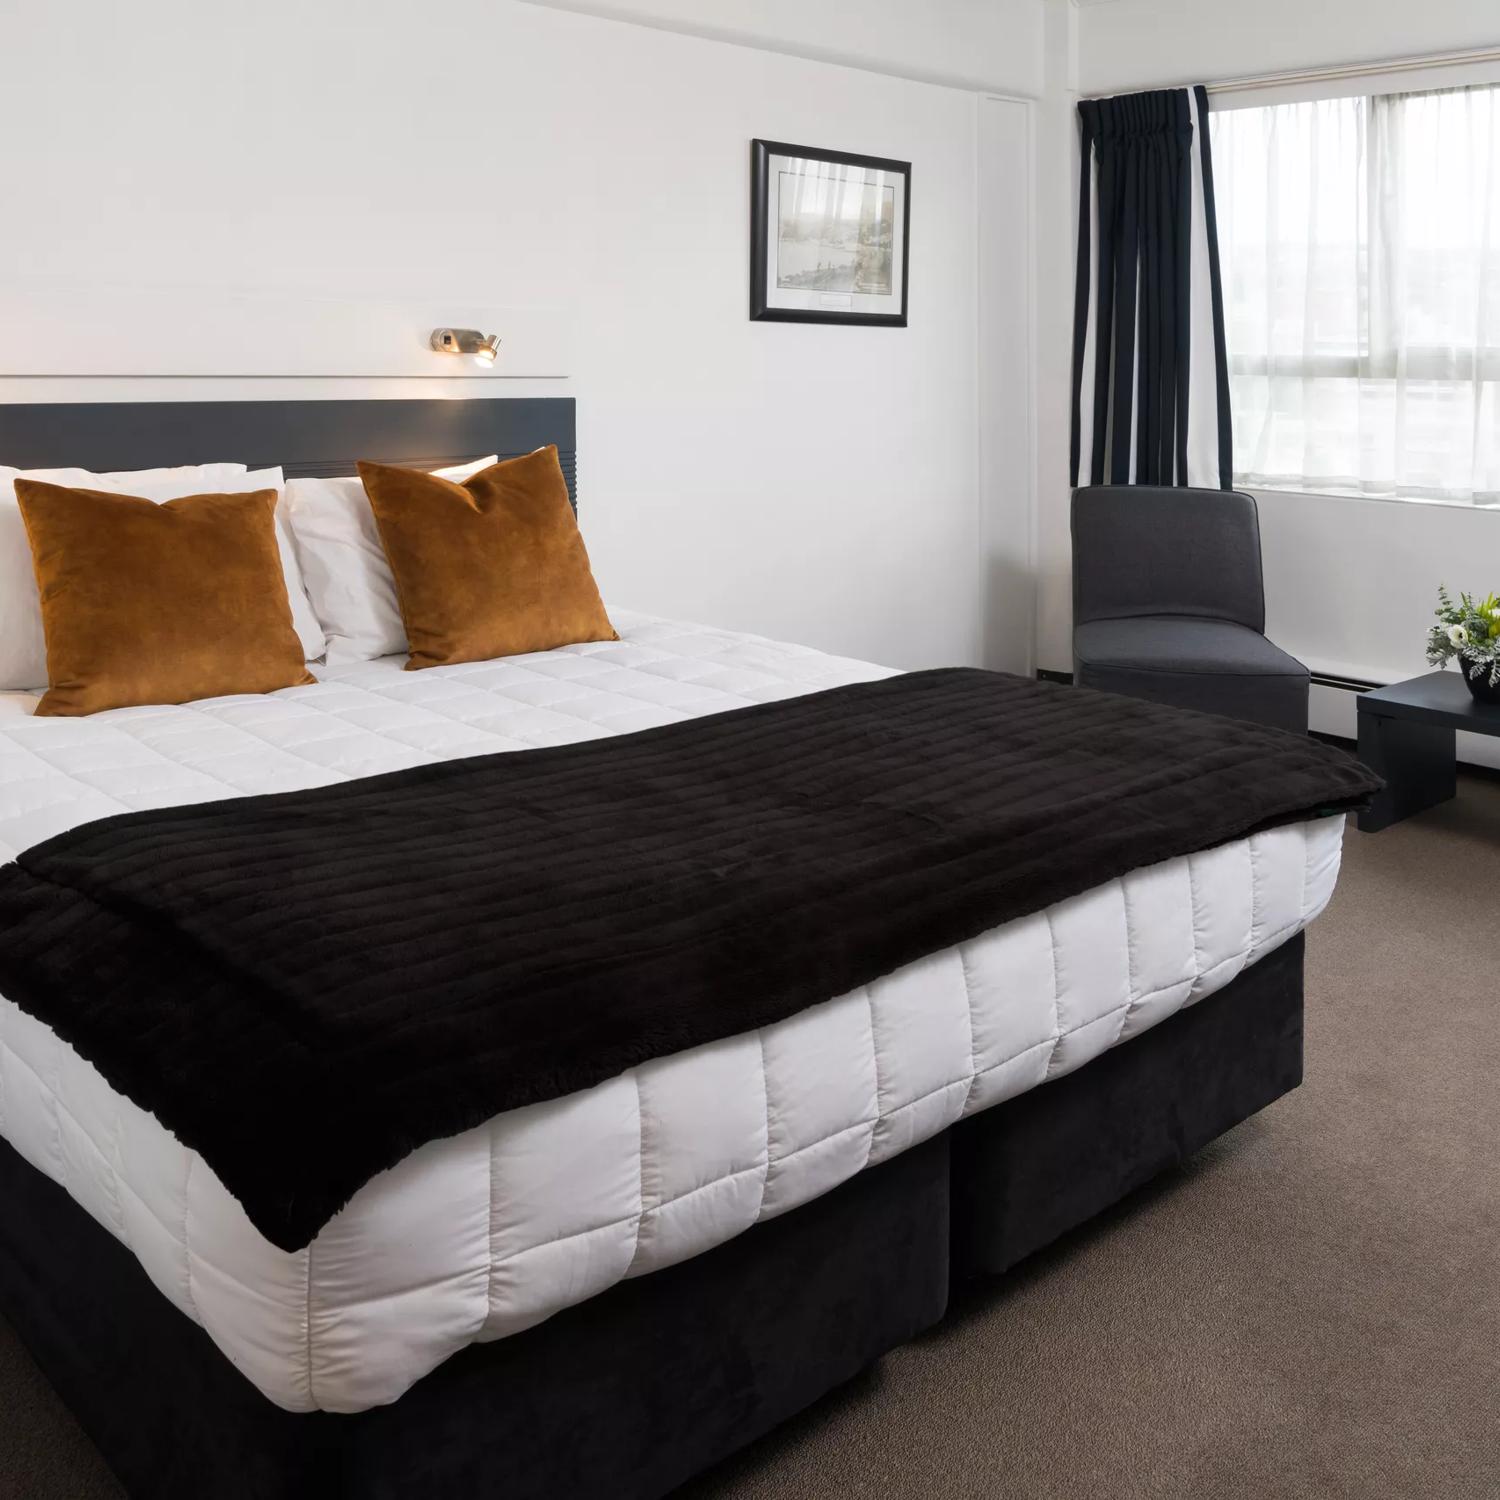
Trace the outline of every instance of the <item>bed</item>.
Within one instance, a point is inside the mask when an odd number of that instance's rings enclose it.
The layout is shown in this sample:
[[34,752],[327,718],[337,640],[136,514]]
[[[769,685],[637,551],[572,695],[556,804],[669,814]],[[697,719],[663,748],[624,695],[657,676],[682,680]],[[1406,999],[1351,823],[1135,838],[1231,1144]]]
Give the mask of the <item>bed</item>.
[[[273,1245],[205,1162],[28,1011],[0,997],[0,1188],[11,1206],[0,1229],[0,1304],[135,1495],[457,1494],[502,1473],[507,1494],[660,1495],[942,1317],[951,1276],[1002,1271],[1295,1085],[1301,1070],[1301,934],[1333,893],[1344,820],[1332,815],[1287,822],[1124,874],[764,1027],[649,1060],[601,1082],[424,1145],[372,1180],[302,1249]],[[322,788],[436,763],[598,741],[894,675],[808,649],[614,610],[620,640],[409,674],[392,658],[316,670],[317,683],[277,693],[47,722],[31,718],[24,694],[0,697],[0,860],[120,813]],[[558,441],[574,478],[572,402],[481,401],[0,408],[0,456],[18,466],[58,462],[120,467],[224,452],[305,472],[340,472],[355,455],[431,464]]]

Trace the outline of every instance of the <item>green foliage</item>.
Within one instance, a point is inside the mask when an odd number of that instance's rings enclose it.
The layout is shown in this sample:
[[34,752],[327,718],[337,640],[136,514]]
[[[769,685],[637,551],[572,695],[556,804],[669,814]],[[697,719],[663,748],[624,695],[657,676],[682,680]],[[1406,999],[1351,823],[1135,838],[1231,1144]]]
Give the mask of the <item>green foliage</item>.
[[1456,603],[1444,585],[1438,591],[1437,623],[1429,631],[1426,654],[1428,662],[1437,666],[1445,666],[1456,657],[1462,670],[1475,680],[1487,677],[1491,686],[1500,685],[1500,599],[1493,592],[1476,601],[1469,593],[1461,593]]

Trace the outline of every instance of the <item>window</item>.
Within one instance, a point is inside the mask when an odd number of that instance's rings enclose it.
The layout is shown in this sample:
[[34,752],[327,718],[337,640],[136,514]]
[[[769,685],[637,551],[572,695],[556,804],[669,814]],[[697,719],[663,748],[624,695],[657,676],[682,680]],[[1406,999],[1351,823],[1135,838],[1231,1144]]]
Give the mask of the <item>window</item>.
[[1500,505],[1500,87],[1480,87],[1223,110],[1211,119],[1231,382],[1236,482],[1246,486]]

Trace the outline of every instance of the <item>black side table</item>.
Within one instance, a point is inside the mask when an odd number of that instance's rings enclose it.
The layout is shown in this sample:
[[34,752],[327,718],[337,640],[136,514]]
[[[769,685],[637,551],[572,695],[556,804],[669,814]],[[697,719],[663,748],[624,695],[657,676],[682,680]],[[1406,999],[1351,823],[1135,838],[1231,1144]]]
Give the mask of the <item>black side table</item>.
[[1361,831],[1376,831],[1454,797],[1456,788],[1456,730],[1500,737],[1500,706],[1476,703],[1457,670],[1439,671],[1361,694],[1357,700],[1358,749],[1361,760],[1386,780],[1386,786],[1357,820]]

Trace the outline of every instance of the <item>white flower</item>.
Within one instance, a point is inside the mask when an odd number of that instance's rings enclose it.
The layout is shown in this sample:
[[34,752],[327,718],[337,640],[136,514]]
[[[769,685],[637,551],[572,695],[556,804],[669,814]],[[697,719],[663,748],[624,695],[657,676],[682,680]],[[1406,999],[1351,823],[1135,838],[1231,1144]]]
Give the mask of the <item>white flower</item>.
[[1469,644],[1469,635],[1467,629],[1461,624],[1452,624],[1447,629],[1447,635],[1452,645],[1460,648]]

